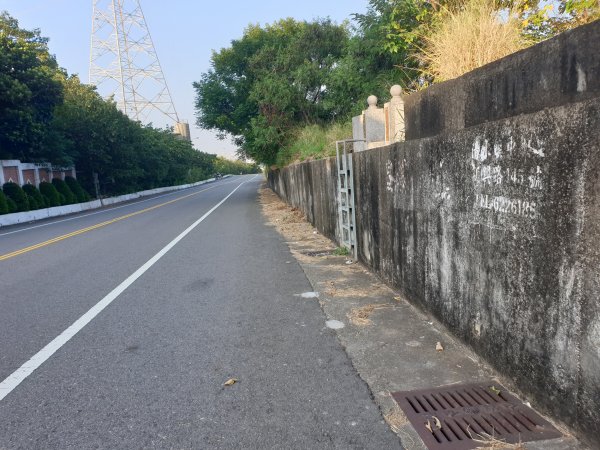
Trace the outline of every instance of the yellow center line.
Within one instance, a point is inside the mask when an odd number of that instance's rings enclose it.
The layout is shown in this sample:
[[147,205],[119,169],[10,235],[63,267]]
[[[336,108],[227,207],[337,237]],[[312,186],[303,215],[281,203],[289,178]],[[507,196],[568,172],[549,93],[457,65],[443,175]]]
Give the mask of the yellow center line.
[[93,230],[101,228],[106,226],[135,216],[179,201],[217,187],[219,186],[213,186],[206,189],[183,196],[148,208],[121,216],[107,221],[60,236],[51,239],[4,255],[0,255],[0,262],[32,251],[70,238]]

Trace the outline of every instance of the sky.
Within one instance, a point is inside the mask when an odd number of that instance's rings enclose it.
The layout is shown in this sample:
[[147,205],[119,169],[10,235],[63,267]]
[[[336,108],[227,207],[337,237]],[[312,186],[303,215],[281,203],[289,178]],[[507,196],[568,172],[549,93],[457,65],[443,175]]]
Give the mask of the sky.
[[[369,0],[277,0],[255,1],[230,0],[226,1],[186,0],[140,0],[151,35],[180,119],[190,123],[193,143],[198,150],[235,158],[235,148],[228,139],[217,140],[215,133],[197,128],[194,107],[195,92],[192,86],[210,67],[210,58],[213,51],[229,46],[232,40],[241,37],[248,24],[267,24],[282,18],[291,17],[298,20],[310,20],[328,17],[338,23],[350,19],[352,14],[365,12]],[[0,11],[4,10],[17,19],[21,27],[27,29],[40,28],[43,36],[49,37],[50,52],[55,54],[60,65],[71,74],[78,74],[83,82],[87,82],[90,47],[90,41],[93,0],[0,0]]]

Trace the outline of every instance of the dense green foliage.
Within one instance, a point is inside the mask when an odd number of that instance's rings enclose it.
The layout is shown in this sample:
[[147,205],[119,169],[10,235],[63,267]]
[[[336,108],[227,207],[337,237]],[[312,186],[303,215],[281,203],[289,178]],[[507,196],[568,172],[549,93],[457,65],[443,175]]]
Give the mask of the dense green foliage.
[[16,212],[22,212],[29,211],[30,207],[27,195],[23,190],[18,184],[12,182],[8,182],[3,185],[2,189],[7,198],[11,199],[15,203],[16,207]]
[[65,181],[69,188],[73,193],[76,197],[78,203],[90,201],[90,197],[88,193],[83,189],[78,181],[74,178],[70,176],[66,176]]
[[39,190],[44,199],[46,207],[52,207],[61,206],[61,200],[60,195],[52,183],[46,182],[41,182],[39,185]]
[[[424,39],[436,25],[448,17],[448,11],[459,11],[466,6],[468,0],[370,0],[366,13],[354,15],[355,25],[337,25],[328,20],[301,22],[285,19],[266,26],[250,25],[239,39],[233,40],[230,46],[213,53],[210,69],[195,83],[197,122],[200,127],[218,132],[223,137],[230,136],[238,146],[240,154],[269,165],[293,161],[296,156],[331,147],[329,142],[325,147],[320,143],[305,151],[295,152],[296,140],[319,130],[334,129],[335,123],[346,122],[364,108],[367,96],[373,94],[382,99],[389,99],[389,87],[398,83],[407,90],[421,89],[435,80],[419,56],[424,50]],[[539,0],[492,0],[494,8],[504,16],[517,21],[524,39],[533,42],[549,37],[564,29],[599,18],[600,8],[598,0],[559,0],[557,13],[551,14],[551,6]]]
[[5,195],[1,189],[0,192],[0,215],[9,213],[9,208],[6,196]]
[[10,197],[6,197],[7,202],[8,206],[9,213],[14,213],[18,211],[17,205]]
[[35,160],[46,156],[55,157],[53,146],[46,131],[52,119],[54,108],[62,102],[62,91],[60,79],[62,74],[54,58],[48,53],[47,40],[40,36],[39,30],[27,31],[18,28],[18,22],[3,12],[0,16],[0,159],[13,159]]
[[[403,53],[412,70],[420,70],[414,63],[423,49],[423,38],[437,22],[444,19],[448,11],[459,11],[468,4],[468,0],[370,0],[367,14],[357,14],[356,18],[363,29],[378,30],[385,50],[391,53]],[[538,0],[493,0],[494,8],[505,17],[509,16],[520,21],[523,37],[531,43],[546,39],[566,30],[600,18],[600,3],[596,0],[559,0],[551,2]]]
[[61,205],[68,205],[72,204],[77,203],[77,198],[68,186],[63,180],[54,178],[52,181],[52,183],[58,192],[61,197]]
[[190,142],[179,138],[170,131],[142,125],[131,120],[118,110],[114,102],[102,99],[93,87],[82,84],[76,76],[69,76],[48,52],[47,39],[42,37],[39,30],[28,31],[19,28],[17,20],[2,12],[0,16],[0,159],[19,159],[25,162],[48,162],[60,166],[76,165],[78,178],[87,192],[94,192],[94,174],[98,175],[101,195],[111,195],[164,186],[193,182],[207,178],[214,173],[215,156],[195,150]]
[[260,167],[254,163],[247,163],[239,160],[235,161],[230,160],[222,157],[217,157],[214,163],[215,171],[223,175],[230,174],[236,175],[237,174],[249,174],[260,173],[261,171]]
[[30,184],[23,185],[23,190],[27,195],[29,201],[30,209],[32,210],[45,208],[45,201],[39,190],[35,186]]
[[[382,92],[402,76],[401,71],[394,68],[394,56],[380,53],[364,45],[362,39],[354,35],[348,25],[337,25],[328,20],[302,22],[286,19],[264,27],[251,26],[246,29],[242,38],[233,41],[231,46],[213,54],[211,69],[194,85],[197,93],[196,106],[199,126],[233,136],[240,149],[240,153],[261,163],[272,164],[276,162],[278,152],[292,141],[300,128],[313,125],[326,126],[336,121],[348,120],[353,112],[359,111],[367,96],[374,92]],[[391,76],[395,70],[397,77]]]

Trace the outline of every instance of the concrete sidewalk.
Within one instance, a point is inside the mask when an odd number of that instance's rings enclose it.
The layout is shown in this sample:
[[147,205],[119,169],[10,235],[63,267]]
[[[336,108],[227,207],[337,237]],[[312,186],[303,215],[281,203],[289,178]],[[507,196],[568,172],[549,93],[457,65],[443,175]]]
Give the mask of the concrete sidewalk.
[[[337,329],[337,335],[362,379],[367,383],[388,424],[399,435],[406,449],[425,449],[424,444],[390,395],[390,392],[430,388],[459,383],[473,383],[495,380],[519,396],[526,403],[530,401],[520,393],[509,380],[501,377],[487,364],[456,339],[435,319],[410,304],[363,267],[344,256],[335,256],[336,244],[319,234],[302,216],[300,212],[292,209],[283,202],[268,188],[262,188],[261,201],[266,218],[285,238],[296,260],[288,263],[299,263],[318,295],[318,301],[328,318]],[[565,436],[560,439],[525,443],[520,447],[510,446],[506,448],[546,449],[585,449],[561,424],[551,421]],[[444,350],[439,350],[438,342]]]

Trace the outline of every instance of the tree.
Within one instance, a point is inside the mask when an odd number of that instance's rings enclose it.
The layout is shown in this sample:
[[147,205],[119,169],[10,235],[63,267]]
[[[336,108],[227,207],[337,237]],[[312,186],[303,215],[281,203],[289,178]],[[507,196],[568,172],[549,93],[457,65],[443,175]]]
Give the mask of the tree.
[[273,163],[278,150],[290,136],[290,131],[299,126],[330,121],[335,118],[336,110],[327,98],[331,93],[330,82],[340,60],[344,54],[349,37],[349,31],[346,25],[335,25],[329,20],[319,20],[309,23],[285,19],[264,27],[253,25],[246,29],[242,38],[234,41],[230,47],[214,53],[211,60],[212,66],[194,85],[197,95],[196,101],[197,121],[201,127],[218,131],[223,136],[229,134],[240,147],[242,155],[253,157],[257,162]]
[[60,195],[52,183],[46,182],[41,182],[39,185],[39,189],[42,196],[44,200],[45,206],[49,207],[54,207],[61,206],[61,202]]
[[207,178],[212,171],[212,161],[215,157],[195,150],[190,142],[180,139],[169,130],[162,130],[140,124],[131,120],[119,110],[114,102],[102,99],[93,87],[82,84],[76,76],[64,77],[64,102],[56,108],[52,127],[56,133],[62,136],[65,144],[65,152],[77,167],[79,180],[87,191],[94,191],[93,177],[96,173],[100,181],[102,194],[116,194],[174,184],[181,184]]
[[[69,76],[48,52],[47,39],[42,37],[39,30],[30,31],[19,28],[17,20],[2,12],[0,16],[0,159],[20,159],[27,162],[49,162],[58,166],[76,165],[83,185],[90,191],[94,188],[94,173],[100,178],[103,194],[117,194],[182,182],[197,181],[211,174],[214,156],[196,151],[190,143],[179,139],[169,130],[161,130],[132,121],[118,109],[113,101],[102,99],[93,87],[82,84],[76,76]],[[68,193],[53,195],[49,186],[44,186],[45,195],[52,197],[52,207],[63,196],[68,203],[74,200]]]
[[70,176],[66,176],[65,181],[69,188],[73,193],[76,197],[78,203],[86,202],[90,200],[89,194],[84,190],[76,179]]
[[[392,54],[404,54],[409,62],[418,60],[417,56],[423,49],[423,38],[438,21],[443,20],[447,12],[457,12],[469,4],[468,0],[370,0],[367,14],[356,14],[355,17],[363,30],[378,30],[385,50]],[[600,2],[596,0],[559,0],[552,2],[537,0],[494,0],[496,11],[520,20],[523,37],[532,44],[553,36],[568,29],[596,20],[600,18]]]
[[0,215],[6,214],[9,213],[9,207],[7,199],[5,195],[1,189],[0,191]]
[[16,205],[16,212],[25,212],[30,210],[30,206],[27,195],[19,185],[13,182],[8,182],[3,185],[2,189],[7,198],[13,201]]
[[30,207],[32,210],[36,209],[40,209],[45,207],[45,202],[39,190],[35,186],[30,184],[23,185],[23,191],[27,194],[29,202]]
[[217,157],[214,164],[215,171],[222,174],[247,174],[260,173],[260,168],[254,163],[249,163],[239,160],[234,161],[223,157]]
[[499,0],[501,6],[512,10],[515,15],[521,20],[524,37],[533,43],[549,38],[569,29],[600,19],[600,2],[596,0],[560,0],[550,3],[537,0]]
[[77,198],[65,182],[61,179],[56,178],[52,180],[52,183],[61,196],[61,200],[64,198],[64,201],[61,201],[61,205],[68,205],[72,204],[77,203]]
[[[0,16],[0,157],[5,159],[16,158],[31,161],[40,161],[45,159],[54,148],[51,144],[51,136],[44,133],[52,117],[54,109],[62,100],[62,86],[59,80],[61,73],[55,60],[48,52],[47,39],[42,37],[39,30],[28,31],[19,28],[17,20],[2,12]],[[53,157],[59,157],[62,155],[49,155]]]

